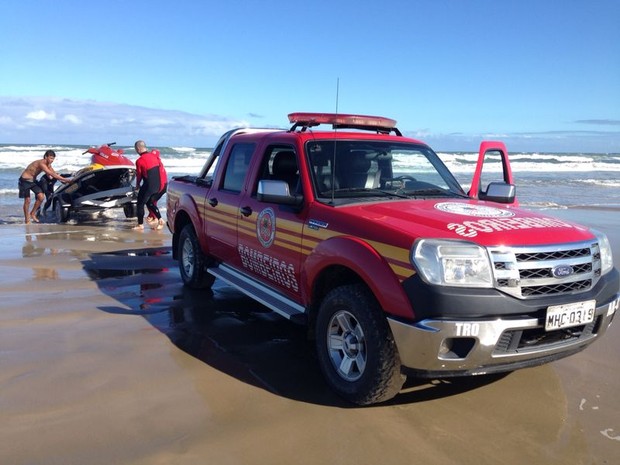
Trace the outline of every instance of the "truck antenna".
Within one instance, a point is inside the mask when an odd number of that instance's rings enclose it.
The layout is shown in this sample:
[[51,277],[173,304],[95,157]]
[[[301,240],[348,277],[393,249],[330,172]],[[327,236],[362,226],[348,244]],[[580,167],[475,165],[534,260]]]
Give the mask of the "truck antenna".
[[[331,190],[332,196],[331,200],[332,206],[335,201],[335,180],[336,160],[337,144],[337,140],[335,137],[334,142],[334,147],[332,167],[331,180],[331,185],[332,189]],[[337,77],[336,90],[335,115],[338,115],[339,93],[339,77]],[[337,127],[334,127],[334,135],[337,131]]]
[[339,93],[339,77],[337,78],[336,89],[336,98],[335,113],[338,114]]

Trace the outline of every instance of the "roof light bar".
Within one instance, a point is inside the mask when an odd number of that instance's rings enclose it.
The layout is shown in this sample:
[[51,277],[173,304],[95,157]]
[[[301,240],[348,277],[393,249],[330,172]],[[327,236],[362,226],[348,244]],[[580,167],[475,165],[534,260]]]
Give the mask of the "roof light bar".
[[288,115],[289,122],[294,124],[290,131],[302,126],[302,130],[322,124],[330,124],[335,128],[350,128],[368,130],[374,130],[380,132],[388,132],[393,131],[400,136],[400,133],[396,127],[396,120],[378,116],[360,115],[325,113],[314,113],[296,112]]

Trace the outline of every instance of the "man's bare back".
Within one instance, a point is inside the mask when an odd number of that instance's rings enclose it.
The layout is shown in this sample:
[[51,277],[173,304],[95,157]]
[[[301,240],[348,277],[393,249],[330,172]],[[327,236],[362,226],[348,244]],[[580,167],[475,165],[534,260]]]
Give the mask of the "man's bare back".
[[22,179],[32,181],[36,179],[41,172],[46,172],[46,174],[51,174],[52,170],[47,163],[45,159],[40,159],[35,161],[34,161],[27,166],[22,173],[21,176]]

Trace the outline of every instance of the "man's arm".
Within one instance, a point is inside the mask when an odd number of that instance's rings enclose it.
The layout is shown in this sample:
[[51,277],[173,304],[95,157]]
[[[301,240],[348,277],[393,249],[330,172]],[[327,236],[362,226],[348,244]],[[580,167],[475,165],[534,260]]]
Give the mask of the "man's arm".
[[70,179],[62,176],[57,173],[50,167],[46,164],[44,163],[41,165],[44,172],[48,175],[64,183],[66,183],[70,182]]
[[136,189],[139,189],[141,181],[143,177],[142,173],[143,169],[142,164],[143,166],[143,160],[139,157],[136,161]]

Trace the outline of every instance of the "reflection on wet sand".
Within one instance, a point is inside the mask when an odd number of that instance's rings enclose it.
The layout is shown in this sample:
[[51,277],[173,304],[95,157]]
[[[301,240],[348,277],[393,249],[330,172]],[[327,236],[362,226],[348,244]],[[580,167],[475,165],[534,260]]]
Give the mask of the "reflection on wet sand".
[[[238,380],[281,397],[309,404],[352,410],[358,409],[334,395],[324,383],[304,329],[280,318],[244,295],[217,281],[212,291],[193,291],[182,286],[168,249],[145,249],[93,256],[84,265],[90,276],[94,278],[102,292],[116,299],[123,307],[100,309],[107,312],[140,315],[165,335],[180,349],[206,364]],[[505,440],[528,444],[529,449],[517,451],[529,460],[509,463],[553,463],[555,459],[573,460],[577,457],[587,458],[587,451],[580,448],[579,429],[566,422],[566,400],[559,380],[550,367],[541,367],[504,375],[468,377],[445,380],[408,380],[400,394],[388,403],[370,408],[389,414],[404,431],[413,430],[428,443],[449,442],[451,451],[443,451],[445,458],[460,463],[492,463],[483,461],[461,461],[463,453],[471,448],[470,442],[485,443],[477,453],[486,458],[506,456]],[[133,265],[122,267],[128,256],[137,258]],[[546,460],[538,462],[544,449]]]

